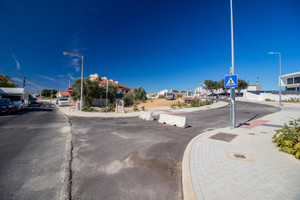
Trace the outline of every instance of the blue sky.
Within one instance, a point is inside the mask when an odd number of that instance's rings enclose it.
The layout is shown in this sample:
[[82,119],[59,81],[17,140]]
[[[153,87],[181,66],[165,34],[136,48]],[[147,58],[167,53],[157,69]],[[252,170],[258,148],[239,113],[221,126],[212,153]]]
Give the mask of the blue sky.
[[[12,77],[17,84],[21,85],[20,80],[25,76],[28,81],[26,88],[31,91],[35,92],[44,88],[57,88],[57,80],[61,90],[67,90],[68,82],[60,79],[73,79],[81,76],[81,62],[79,58],[62,55],[63,51],[69,52],[85,56],[84,67],[84,76],[95,73],[118,81],[122,84],[133,88],[140,86],[144,87],[147,92],[155,92],[165,89],[190,90],[206,79],[219,80],[229,73],[231,62],[230,23],[230,0],[195,1],[163,0],[142,0],[56,1],[7,1],[0,1],[0,73]],[[277,55],[268,55],[269,51],[282,52],[282,74],[300,71],[300,0],[233,0],[235,55],[235,71],[241,79],[254,83],[259,78],[263,90],[278,90],[279,63]]]

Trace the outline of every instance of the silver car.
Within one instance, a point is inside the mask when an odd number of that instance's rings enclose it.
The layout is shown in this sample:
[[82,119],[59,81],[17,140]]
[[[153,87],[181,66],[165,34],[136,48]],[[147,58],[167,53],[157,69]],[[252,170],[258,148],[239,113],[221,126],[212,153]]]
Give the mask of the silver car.
[[59,101],[57,103],[59,107],[63,106],[67,106],[71,103],[69,103],[69,99],[67,98],[62,98],[57,100]]

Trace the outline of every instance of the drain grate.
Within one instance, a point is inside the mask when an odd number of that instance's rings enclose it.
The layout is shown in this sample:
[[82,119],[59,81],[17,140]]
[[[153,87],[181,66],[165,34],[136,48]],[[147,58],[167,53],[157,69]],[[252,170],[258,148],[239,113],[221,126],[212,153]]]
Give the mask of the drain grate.
[[240,154],[235,154],[233,155],[237,158],[246,159],[246,157],[244,155]]
[[230,142],[237,136],[236,134],[232,134],[220,132],[221,133],[218,133],[208,138],[218,140],[229,142]]
[[252,155],[246,153],[236,152],[227,151],[226,153],[228,158],[233,160],[248,161],[255,161],[255,160],[252,156]]

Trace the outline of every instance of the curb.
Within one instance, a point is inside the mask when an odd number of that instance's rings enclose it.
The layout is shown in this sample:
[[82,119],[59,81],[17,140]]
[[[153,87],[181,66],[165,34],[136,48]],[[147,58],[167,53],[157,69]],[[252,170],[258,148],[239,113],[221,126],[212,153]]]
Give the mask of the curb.
[[[67,116],[80,117],[91,117],[108,118],[130,118],[139,117],[141,113],[142,112],[138,112],[131,115],[127,114],[120,115],[118,116],[114,114],[112,115],[111,113],[106,115],[87,115],[75,114],[69,113],[59,107],[55,104],[60,111],[61,112]],[[191,110],[183,110],[185,109],[179,110],[175,110],[177,111],[171,110],[162,110],[152,111],[152,110],[149,112],[154,112],[153,115],[156,116],[157,116],[163,113],[174,114],[179,111],[181,113],[186,113],[195,112],[199,111],[216,109],[227,106],[230,103],[225,102],[225,104],[217,107],[211,107],[207,108],[207,106],[203,107],[205,109]]]

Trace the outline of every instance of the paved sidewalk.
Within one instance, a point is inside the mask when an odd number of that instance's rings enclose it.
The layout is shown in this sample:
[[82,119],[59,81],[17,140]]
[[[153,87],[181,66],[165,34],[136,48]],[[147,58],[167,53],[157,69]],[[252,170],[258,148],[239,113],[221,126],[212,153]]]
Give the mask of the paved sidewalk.
[[[116,118],[133,117],[139,117],[142,111],[138,112],[120,113],[112,113],[92,112],[86,112],[78,111],[73,107],[58,107],[63,113],[69,116],[73,116],[90,117]],[[153,115],[158,115],[163,113],[166,114],[166,113],[170,114],[183,113],[204,110],[214,109],[226,106],[228,105],[228,103],[223,101],[220,101],[211,105],[189,108],[176,109],[162,110],[154,110],[148,111],[153,113]]]
[[[295,104],[285,103],[282,111],[268,115],[262,118],[249,123],[233,130],[226,128],[209,131],[199,135],[191,141],[186,150],[183,161],[183,181],[184,199],[212,200],[223,199],[235,200],[246,199],[251,199],[255,200],[260,199],[281,199],[300,199],[300,192],[299,188],[300,182],[300,161],[295,158],[291,155],[278,151],[278,149],[272,141],[272,137],[275,130],[280,128],[291,120],[300,118],[300,104]],[[219,132],[233,134],[238,135],[230,142],[209,138]]]

